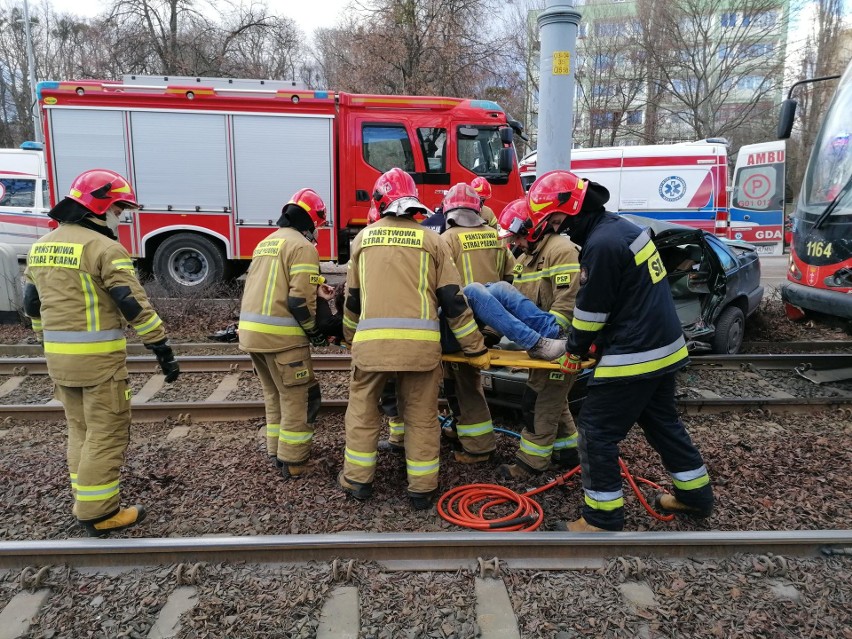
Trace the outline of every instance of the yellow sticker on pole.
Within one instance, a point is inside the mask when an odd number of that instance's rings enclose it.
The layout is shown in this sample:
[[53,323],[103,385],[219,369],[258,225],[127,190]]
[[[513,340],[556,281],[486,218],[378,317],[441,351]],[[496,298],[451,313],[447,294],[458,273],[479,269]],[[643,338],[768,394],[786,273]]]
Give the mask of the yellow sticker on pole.
[[553,75],[570,75],[570,51],[554,51],[553,56],[552,71]]

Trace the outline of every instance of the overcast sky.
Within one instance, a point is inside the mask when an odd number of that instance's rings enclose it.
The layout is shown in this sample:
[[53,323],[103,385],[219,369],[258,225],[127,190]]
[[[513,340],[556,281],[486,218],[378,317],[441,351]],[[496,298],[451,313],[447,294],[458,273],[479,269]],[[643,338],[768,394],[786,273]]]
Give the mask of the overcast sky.
[[[340,13],[350,0],[267,0],[267,4],[274,13],[294,19],[303,31],[309,36],[316,28],[335,26]],[[49,0],[57,11],[72,13],[89,17],[97,15],[112,3],[104,0]],[[38,0],[30,0],[30,6],[34,7],[38,5]]]

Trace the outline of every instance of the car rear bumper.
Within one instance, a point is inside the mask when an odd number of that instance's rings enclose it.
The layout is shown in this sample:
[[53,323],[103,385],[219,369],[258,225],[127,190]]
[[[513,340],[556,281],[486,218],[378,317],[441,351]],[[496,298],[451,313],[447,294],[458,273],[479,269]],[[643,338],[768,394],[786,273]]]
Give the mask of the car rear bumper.
[[830,315],[852,319],[852,294],[843,293],[809,287],[791,282],[786,282],[781,288],[782,300],[792,305]]

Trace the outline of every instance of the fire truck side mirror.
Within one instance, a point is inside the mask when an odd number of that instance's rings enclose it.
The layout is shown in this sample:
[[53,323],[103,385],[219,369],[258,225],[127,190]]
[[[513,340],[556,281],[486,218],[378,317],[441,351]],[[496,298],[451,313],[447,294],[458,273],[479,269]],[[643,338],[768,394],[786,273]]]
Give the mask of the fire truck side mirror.
[[797,100],[789,98],[782,102],[777,129],[777,135],[778,139],[787,139],[790,137],[795,118],[797,104]]
[[510,145],[513,141],[513,134],[512,129],[507,127],[500,128],[500,134],[501,142],[505,145]]
[[507,174],[511,173],[514,166],[514,151],[512,147],[505,147],[499,151],[498,170],[502,173]]

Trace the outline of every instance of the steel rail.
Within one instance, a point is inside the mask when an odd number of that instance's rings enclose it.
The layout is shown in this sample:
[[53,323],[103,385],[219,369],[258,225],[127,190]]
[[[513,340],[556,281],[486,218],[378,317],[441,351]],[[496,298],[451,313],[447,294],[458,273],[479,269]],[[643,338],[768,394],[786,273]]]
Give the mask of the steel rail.
[[803,531],[614,532],[583,534],[556,532],[514,533],[455,532],[435,533],[364,533],[358,532],[327,534],[227,537],[83,539],[0,542],[0,568],[8,569],[34,565],[103,566],[168,564],[204,561],[300,563],[310,561],[328,562],[339,559],[385,562],[414,562],[425,565],[431,570],[455,570],[474,566],[478,558],[497,557],[510,563],[534,562],[545,568],[558,569],[560,564],[577,560],[630,556],[715,558],[747,553],[789,556],[811,556],[821,553],[845,553],[852,545],[852,530],[807,530]]
[[[172,419],[181,423],[204,422],[227,422],[264,417],[264,403],[260,400],[250,400],[210,402],[202,400],[194,402],[145,402],[132,405],[134,423],[148,423]],[[817,410],[838,410],[852,420],[852,396],[846,397],[776,398],[728,398],[678,399],[678,408],[686,414],[712,414],[758,410],[778,414],[810,414]],[[65,418],[62,404],[52,402],[47,404],[0,405],[0,420],[12,422],[18,420],[57,420]],[[321,409],[322,414],[338,413],[344,411],[348,405],[348,399],[322,400]]]
[[[182,372],[251,372],[253,368],[251,360],[248,355],[226,355],[177,356]],[[42,357],[21,357],[19,358],[0,358],[0,375],[47,375],[46,360]],[[348,371],[352,365],[350,355],[314,354],[312,360],[314,371]],[[154,374],[159,371],[155,357],[149,354],[148,356],[127,356],[127,368],[130,373]]]
[[[690,366],[723,370],[737,370],[746,367],[781,370],[804,365],[812,369],[835,369],[852,367],[852,352],[848,353],[796,353],[774,354],[707,355],[691,357]],[[252,364],[249,356],[241,354],[223,355],[196,355],[184,356],[179,354],[177,357],[183,372],[251,372]],[[0,375],[43,375],[48,373],[44,357],[0,357]],[[313,354],[312,359],[315,371],[348,371],[351,366],[351,355]],[[130,373],[157,373],[156,359],[152,355],[142,356],[128,356],[127,364]]]

